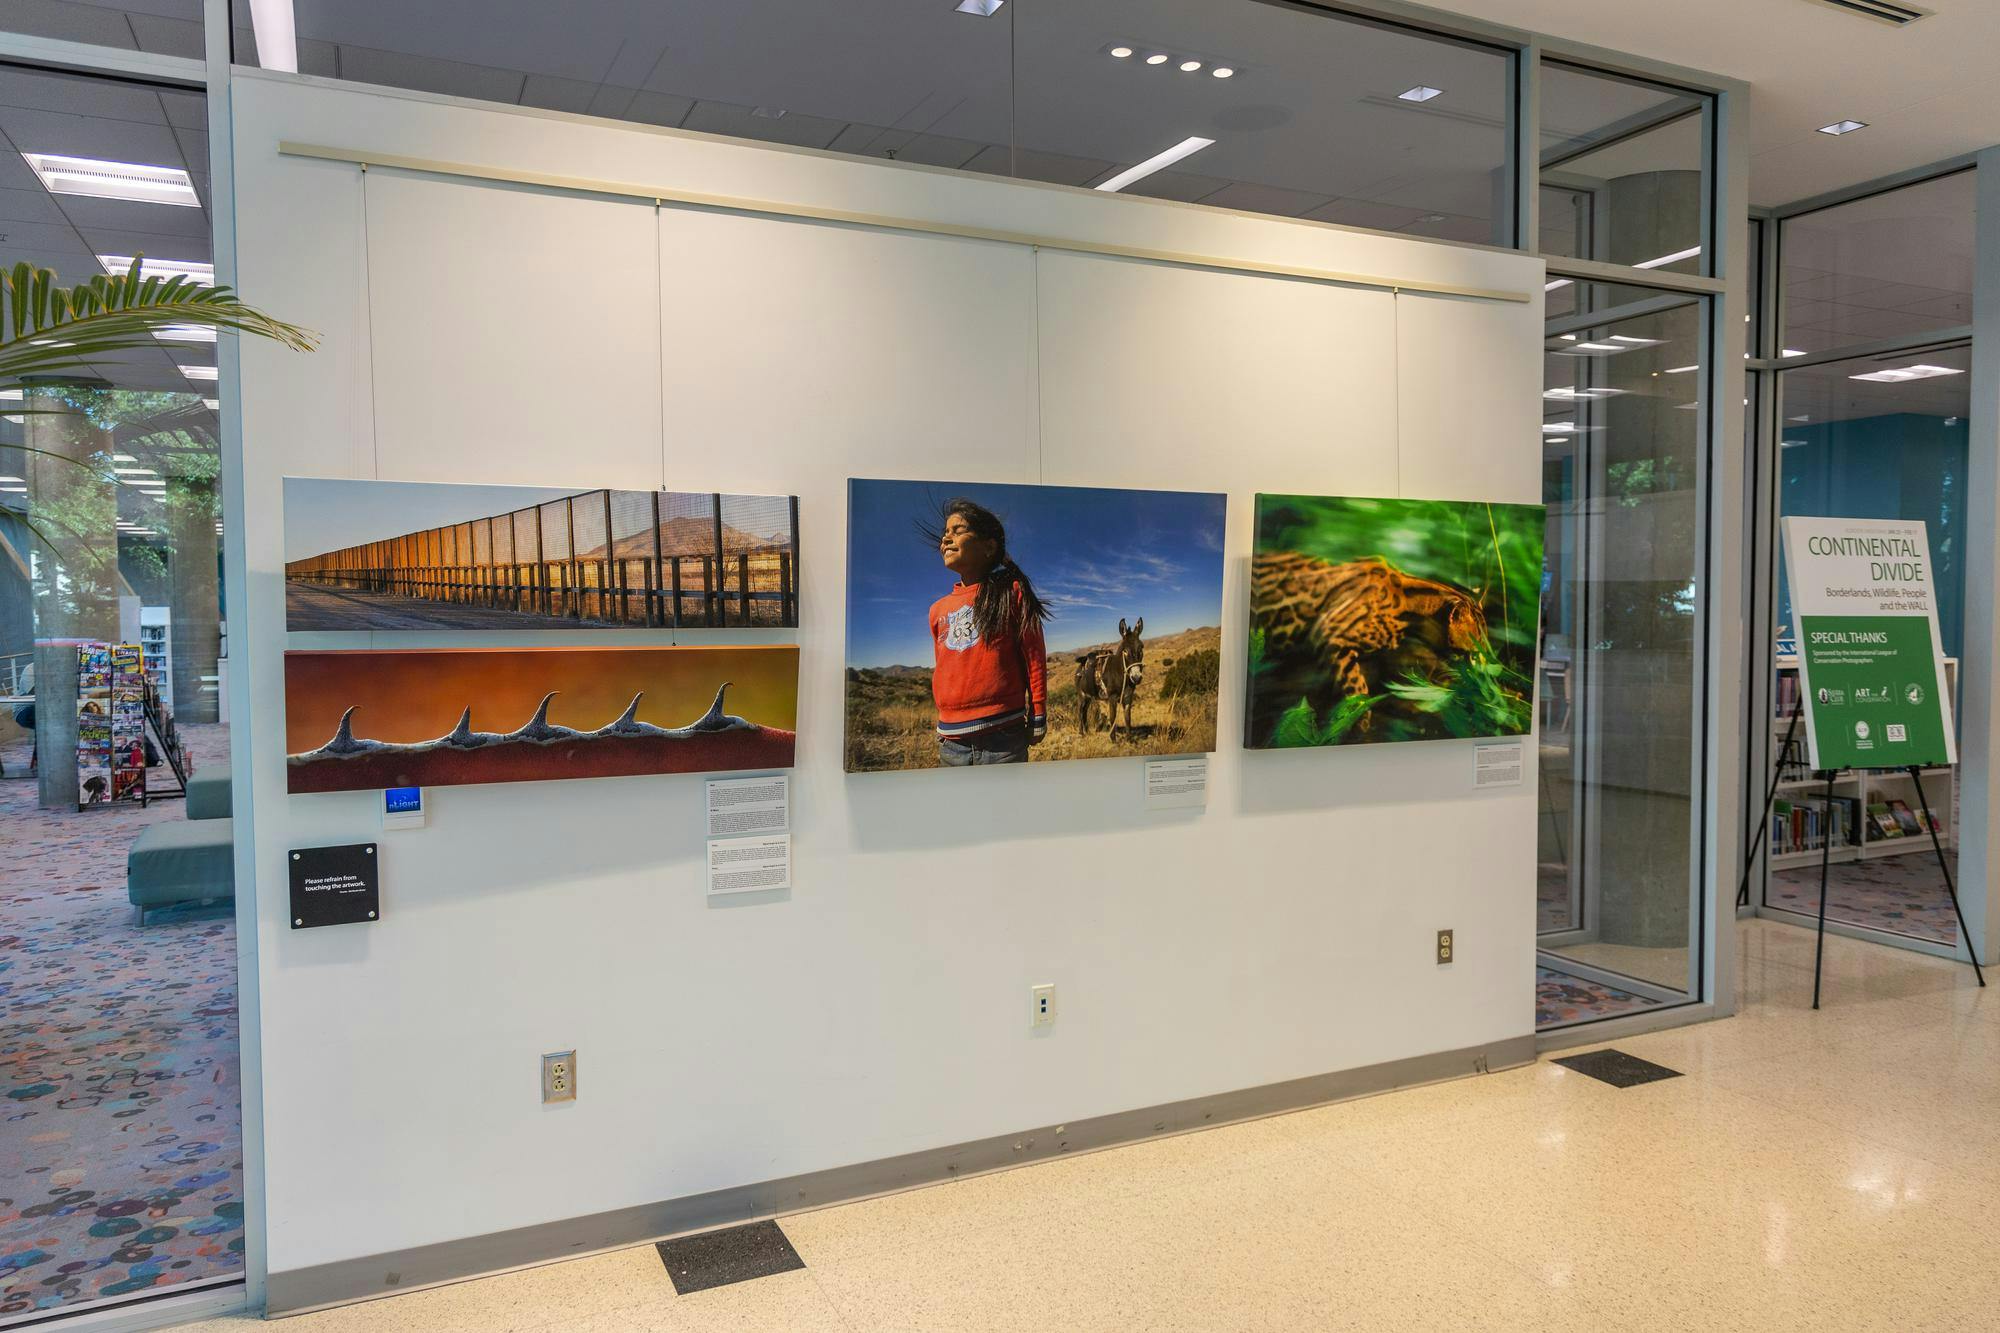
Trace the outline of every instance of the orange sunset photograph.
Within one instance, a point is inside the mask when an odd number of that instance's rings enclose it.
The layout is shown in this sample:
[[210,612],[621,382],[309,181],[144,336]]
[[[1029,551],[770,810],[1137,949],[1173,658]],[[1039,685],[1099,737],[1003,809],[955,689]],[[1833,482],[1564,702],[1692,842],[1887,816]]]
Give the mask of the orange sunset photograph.
[[618,647],[291,651],[285,660],[288,792],[299,793],[788,767],[794,761],[798,649],[793,645],[717,647]]

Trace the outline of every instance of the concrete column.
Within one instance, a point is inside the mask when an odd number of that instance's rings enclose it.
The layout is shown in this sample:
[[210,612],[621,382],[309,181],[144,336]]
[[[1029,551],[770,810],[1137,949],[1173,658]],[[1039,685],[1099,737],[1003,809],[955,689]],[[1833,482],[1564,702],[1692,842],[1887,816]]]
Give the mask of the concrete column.
[[1973,346],[1965,537],[1965,630],[1960,672],[1960,761],[1959,890],[1971,937],[1983,962],[1992,963],[2000,937],[2000,861],[1993,842],[2000,829],[2000,786],[1994,760],[2000,753],[2000,689],[1994,674],[2000,667],[2000,617],[1996,617],[1996,594],[2000,592],[2000,146],[1979,154],[1977,173],[1977,253],[1974,290],[1975,341]]
[[72,806],[77,802],[75,640],[116,640],[119,630],[116,484],[106,480],[112,448],[107,436],[54,387],[29,389],[26,406],[60,411],[32,413],[24,418],[30,523],[34,530],[35,707],[39,802],[45,809]]

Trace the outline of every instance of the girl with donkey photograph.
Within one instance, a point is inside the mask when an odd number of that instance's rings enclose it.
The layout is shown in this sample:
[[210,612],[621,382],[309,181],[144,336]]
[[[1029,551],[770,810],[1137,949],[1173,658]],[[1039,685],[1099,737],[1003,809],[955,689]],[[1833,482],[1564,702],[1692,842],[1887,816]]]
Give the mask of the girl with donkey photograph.
[[947,569],[958,578],[951,591],[931,604],[928,620],[936,658],[932,680],[940,763],[947,767],[1027,762],[1029,746],[1045,739],[1047,724],[1048,686],[1043,621],[1051,616],[1026,574],[1008,553],[1005,526],[996,514],[968,498],[955,498],[944,505],[936,526],[919,525],[925,537],[935,544]]

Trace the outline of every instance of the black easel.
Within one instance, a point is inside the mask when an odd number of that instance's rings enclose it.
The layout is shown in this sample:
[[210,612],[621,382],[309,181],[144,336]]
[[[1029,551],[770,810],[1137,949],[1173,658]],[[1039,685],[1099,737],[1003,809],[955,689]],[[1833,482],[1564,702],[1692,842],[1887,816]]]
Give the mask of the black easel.
[[[1980,988],[1986,986],[1976,947],[1968,929],[1947,860],[1943,852],[1935,821],[1931,815],[1921,782],[1921,765],[1909,765],[1906,770],[1912,779],[1923,819],[1928,830],[1955,913],[1961,938],[1964,942]],[[1821,968],[1825,928],[1832,829],[1831,810],[1835,770],[1824,773],[1827,784],[1827,823],[1823,851],[1816,945],[1813,1008],[1819,1009],[1821,985]],[[1864,847],[1866,842],[1866,827],[1857,827]]]
[[1749,884],[1751,873],[1768,833],[1776,797],[1787,762],[1791,754],[1803,708],[1802,701],[1794,707],[1780,750],[1777,763],[1773,765],[1773,774],[1763,809],[1763,819],[1750,849],[1740,880],[1736,904],[1739,909],[1749,905]]

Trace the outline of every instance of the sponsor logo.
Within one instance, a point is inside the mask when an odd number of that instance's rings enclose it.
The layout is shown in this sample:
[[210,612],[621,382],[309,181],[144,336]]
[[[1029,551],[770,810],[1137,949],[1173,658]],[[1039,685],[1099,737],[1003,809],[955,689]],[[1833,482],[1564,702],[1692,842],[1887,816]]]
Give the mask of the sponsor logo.
[[1865,721],[1857,721],[1854,725],[1855,736],[1860,740],[1867,740],[1871,732],[1870,725]]
[[1891,743],[1898,743],[1907,741],[1907,730],[1905,724],[1893,724],[1886,725],[1886,740]]
[[1905,687],[1904,696],[1908,703],[1913,706],[1921,706],[1926,697],[1926,693],[1921,684],[1913,683]]

